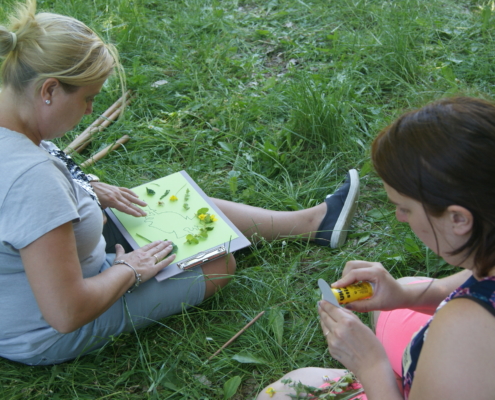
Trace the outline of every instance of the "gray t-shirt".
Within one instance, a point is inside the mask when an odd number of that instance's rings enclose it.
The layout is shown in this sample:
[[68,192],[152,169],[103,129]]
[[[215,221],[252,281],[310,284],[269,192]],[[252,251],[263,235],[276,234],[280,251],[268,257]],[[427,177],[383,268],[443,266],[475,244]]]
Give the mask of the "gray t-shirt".
[[102,235],[103,220],[101,211],[97,203],[78,185],[74,183],[65,165],[46,151],[53,144],[43,141],[39,148],[23,134],[0,128],[0,220],[0,356],[6,357],[25,358],[31,357],[43,351],[54,343],[63,335],[51,327],[44,319],[40,311],[26,276],[19,251],[48,232],[65,223],[72,221],[76,240],[78,255],[84,278],[98,274],[105,261],[105,242]]

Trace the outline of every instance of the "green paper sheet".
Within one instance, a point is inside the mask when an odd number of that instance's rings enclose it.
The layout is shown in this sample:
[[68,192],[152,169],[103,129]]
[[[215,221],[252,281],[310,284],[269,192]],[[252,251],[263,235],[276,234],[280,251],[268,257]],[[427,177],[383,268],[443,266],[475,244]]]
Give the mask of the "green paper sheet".
[[[169,276],[182,272],[175,264],[217,246],[224,244],[229,252],[248,245],[250,243],[202,191],[184,170],[142,185],[131,189],[146,203],[147,207],[142,207],[147,213],[147,217],[134,217],[114,209],[108,214],[116,223],[115,216],[118,220],[117,225],[131,245],[135,249],[157,240],[172,240],[177,247],[176,258],[172,266],[166,267]],[[208,208],[208,213],[215,216],[217,220],[208,226],[213,227],[206,238],[199,238],[199,244],[190,244],[186,242],[186,236],[190,234],[194,235],[199,233],[199,229],[204,226],[196,216],[197,211],[202,208]],[[237,239],[241,239],[242,244],[231,248],[231,244]],[[177,201],[171,201],[171,196],[177,196]],[[189,197],[186,202],[186,195],[189,188]],[[183,206],[187,202],[188,210]],[[172,273],[173,269],[174,265],[177,270]],[[150,194],[152,190],[155,194]],[[168,191],[167,195],[162,197]]]

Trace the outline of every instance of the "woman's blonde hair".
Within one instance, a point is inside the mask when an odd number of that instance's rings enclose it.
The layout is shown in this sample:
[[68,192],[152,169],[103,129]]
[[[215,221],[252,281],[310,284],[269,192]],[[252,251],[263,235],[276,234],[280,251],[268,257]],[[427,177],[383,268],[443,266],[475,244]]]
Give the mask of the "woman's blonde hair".
[[36,90],[40,89],[44,81],[48,78],[57,78],[67,91],[73,91],[80,87],[98,83],[108,78],[112,71],[117,70],[124,91],[124,77],[117,50],[110,44],[106,44],[89,28],[83,23],[73,18],[53,13],[42,13],[36,14],[36,0],[27,0],[25,4],[19,4],[15,13],[10,18],[10,23],[9,27],[0,26],[0,57],[5,58],[1,68],[2,86],[11,88],[20,93],[29,85],[33,83]]

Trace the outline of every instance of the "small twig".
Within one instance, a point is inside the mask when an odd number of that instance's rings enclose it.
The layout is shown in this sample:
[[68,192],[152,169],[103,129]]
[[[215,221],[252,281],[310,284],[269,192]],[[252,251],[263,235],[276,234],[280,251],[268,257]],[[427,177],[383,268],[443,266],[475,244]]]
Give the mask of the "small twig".
[[109,152],[118,148],[123,144],[127,142],[130,138],[128,135],[125,135],[119,139],[112,145],[107,146],[106,148],[97,153],[93,156],[81,164],[81,167],[85,167],[89,166],[93,164],[97,161],[101,159],[109,153]]
[[212,355],[207,359],[210,360],[217,355],[224,349],[228,346],[236,339],[247,329],[262,316],[265,312],[266,311],[262,311],[252,320],[248,323],[218,350]]
[[92,139],[92,137],[95,133],[100,132],[118,117],[123,108],[122,105],[124,98],[126,99],[125,106],[129,105],[132,97],[131,95],[131,91],[129,90],[111,106],[88,127],[69,144],[64,150],[65,154],[69,154],[75,151],[80,152],[87,146]]
[[149,239],[143,236],[138,233],[136,233],[136,237],[137,236],[149,242],[150,243],[151,243],[153,242]]

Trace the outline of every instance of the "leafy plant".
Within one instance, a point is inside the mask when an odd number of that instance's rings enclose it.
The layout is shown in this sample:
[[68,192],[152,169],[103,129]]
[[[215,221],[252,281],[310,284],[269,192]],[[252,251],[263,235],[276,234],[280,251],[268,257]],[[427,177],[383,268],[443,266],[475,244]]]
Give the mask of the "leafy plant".
[[186,242],[184,243],[191,244],[198,244],[200,239],[206,240],[208,236],[208,232],[212,231],[215,228],[211,225],[219,219],[213,214],[208,213],[209,209],[207,208],[200,208],[195,215],[198,219],[200,224],[199,232],[195,234],[188,234],[186,237]]

